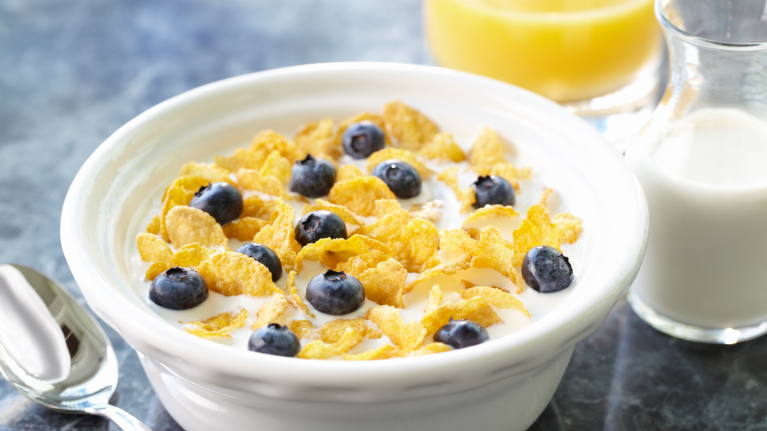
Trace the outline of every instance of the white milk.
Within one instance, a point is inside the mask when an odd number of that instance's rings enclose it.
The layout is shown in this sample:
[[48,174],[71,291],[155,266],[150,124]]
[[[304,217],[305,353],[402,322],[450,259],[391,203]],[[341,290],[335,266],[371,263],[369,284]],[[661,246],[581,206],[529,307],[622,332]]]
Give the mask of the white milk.
[[767,123],[741,111],[733,109],[705,109],[676,121],[668,132],[636,143],[625,156],[646,191],[650,213],[650,240],[644,263],[631,290],[657,312],[681,323],[716,329],[749,327],[767,320]]

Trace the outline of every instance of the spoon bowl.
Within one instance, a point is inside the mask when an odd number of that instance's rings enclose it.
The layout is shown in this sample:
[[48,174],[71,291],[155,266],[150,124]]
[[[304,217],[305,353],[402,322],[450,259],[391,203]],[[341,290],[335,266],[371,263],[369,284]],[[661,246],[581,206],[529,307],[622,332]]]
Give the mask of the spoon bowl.
[[[69,372],[63,379],[53,382],[33,376],[9,352],[10,348],[6,348],[1,341],[8,338],[0,337],[0,372],[10,384],[31,400],[48,408],[66,413],[98,415],[109,419],[125,430],[151,430],[138,420],[122,410],[109,404],[118,382],[118,363],[109,339],[95,319],[58,283],[33,269],[17,264],[0,265],[0,272],[16,276],[20,273],[41,300],[61,330],[70,358]],[[0,325],[1,330],[12,325]],[[40,320],[49,317],[40,315]],[[51,352],[40,352],[46,355]]]

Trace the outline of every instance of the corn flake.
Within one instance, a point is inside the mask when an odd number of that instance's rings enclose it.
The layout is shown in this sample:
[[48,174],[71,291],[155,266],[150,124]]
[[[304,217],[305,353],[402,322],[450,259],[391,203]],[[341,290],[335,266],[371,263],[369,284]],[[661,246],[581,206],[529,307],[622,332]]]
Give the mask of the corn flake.
[[166,243],[155,235],[147,233],[140,233],[137,237],[137,247],[142,260],[148,262],[170,262],[173,253]]
[[303,209],[303,216],[311,212],[319,210],[325,210],[336,214],[346,223],[361,226],[365,226],[364,222],[345,207],[340,205],[336,205],[321,199],[316,199],[316,205],[306,205]]
[[442,212],[443,202],[440,200],[434,200],[423,203],[413,203],[408,211],[411,217],[418,218],[422,218],[433,223],[438,223],[442,218]]
[[448,133],[439,133],[427,144],[420,149],[417,154],[426,158],[444,161],[460,162],[465,160],[466,157],[463,151],[455,142],[452,135]]
[[504,147],[496,132],[487,127],[485,127],[473,144],[469,156],[470,165],[473,170],[480,175],[489,175],[494,165],[498,163],[506,162],[504,152]]
[[160,234],[160,217],[159,215],[155,215],[150,222],[146,229],[146,233],[156,235]]
[[415,168],[423,179],[427,179],[433,176],[434,172],[419,161],[414,154],[406,150],[398,148],[385,148],[371,154],[368,158],[366,164],[366,168],[370,173],[381,163],[388,160],[395,159],[403,161],[409,164]]
[[360,361],[379,360],[388,359],[401,356],[401,351],[392,345],[385,344],[377,348],[358,354],[344,354],[343,359],[347,361]]
[[361,228],[355,231],[385,243],[390,248],[394,257],[410,272],[422,272],[439,264],[438,248],[440,239],[438,230],[431,222],[418,218],[407,221],[410,217],[406,211],[400,209],[401,213],[388,214],[380,218],[373,224]]
[[[520,188],[519,181],[521,174],[521,170],[518,170],[514,165],[507,161],[503,161],[493,165],[489,173],[489,175],[499,176],[505,179],[518,191]],[[527,177],[529,178],[529,168]]]
[[421,356],[445,352],[453,350],[450,346],[439,342],[435,342],[422,347],[419,350],[412,352],[411,356]]
[[510,294],[498,288],[486,286],[475,286],[460,292],[463,299],[469,299],[477,297],[481,297],[491,305],[501,309],[509,309],[509,308],[521,311],[525,315],[530,319],[530,314],[521,301]]
[[440,328],[449,322],[450,318],[457,320],[461,320],[465,319],[473,321],[485,327],[488,327],[496,323],[501,323],[502,321],[485,299],[481,297],[475,297],[470,299],[461,301],[457,303],[451,302],[445,303],[425,314],[421,321],[427,335],[435,333]]
[[224,233],[227,238],[233,238],[242,241],[252,241],[255,236],[262,228],[268,224],[268,221],[254,217],[245,217],[235,220],[227,224],[222,227]]
[[317,339],[318,337],[316,329],[312,323],[308,320],[295,320],[288,322],[288,328],[293,332],[294,332],[299,339]]
[[300,309],[307,315],[313,318],[314,316],[309,310],[302,298],[298,293],[295,285],[296,275],[296,271],[290,271],[286,285],[286,291],[288,295],[288,301],[292,303],[296,308]]
[[276,206],[275,201],[271,200],[267,201],[262,200],[259,196],[254,195],[244,199],[244,208],[240,218],[253,217],[265,220],[270,220],[272,215],[276,212]]
[[228,248],[228,240],[221,227],[211,215],[198,209],[186,206],[177,206],[170,210],[166,218],[166,227],[170,241],[174,248],[178,248],[184,245],[197,242],[204,246],[211,247],[221,247]]
[[190,162],[182,167],[179,172],[179,176],[196,176],[205,179],[212,183],[219,182],[226,182],[234,185],[230,177],[230,171],[214,164],[199,163],[195,162]]
[[309,153],[316,157],[323,153],[334,159],[340,158],[343,154],[342,146],[336,143],[333,135],[334,123],[331,118],[326,118],[321,120],[311,122],[303,126],[294,138],[296,146],[305,153]]
[[529,206],[526,217],[521,223],[519,228],[513,232],[514,266],[521,266],[524,256],[531,248],[542,245],[550,246],[559,249],[561,244],[560,234],[557,225],[552,222],[549,216],[548,209],[542,204]]
[[162,198],[163,202],[160,217],[160,232],[164,241],[169,241],[166,224],[167,220],[167,215],[171,210],[177,206],[185,206],[189,204],[196,193],[202,187],[207,186],[211,182],[201,177],[193,176],[184,176],[176,179],[165,191]]
[[405,308],[401,297],[404,293],[407,276],[407,271],[400,262],[394,259],[389,259],[376,265],[378,266],[368,269],[361,273],[350,273],[359,280],[364,287],[366,298],[380,305],[388,305],[399,308]]
[[272,281],[271,274],[267,268],[253,259],[243,254],[232,252],[216,252],[200,263],[197,270],[205,281],[209,289],[227,296],[232,296],[244,294],[252,296],[267,296],[282,293]]
[[274,150],[269,155],[264,162],[264,163],[259,171],[261,178],[272,176],[276,178],[286,185],[290,182],[292,163],[286,158],[282,156],[278,151]]
[[458,272],[469,269],[471,267],[470,260],[471,256],[467,255],[468,260],[464,259],[455,259],[451,261],[442,263],[431,269],[420,274],[415,279],[405,284],[405,294],[411,291],[419,284],[441,275],[452,275]]
[[395,195],[381,179],[371,176],[363,176],[335,183],[329,192],[328,199],[331,203],[344,206],[351,211],[362,216],[372,216],[375,209],[375,201],[379,199],[396,199]]
[[415,150],[419,149],[424,145],[432,140],[439,130],[437,126],[425,116],[418,111],[406,105],[399,101],[388,102],[384,107],[384,111],[383,116],[388,126],[388,129],[393,136],[397,138],[400,147]]
[[257,313],[257,319],[250,328],[254,331],[271,323],[280,323],[280,318],[288,308],[289,304],[284,294],[281,292],[274,295],[270,301],[260,307]]
[[473,187],[469,187],[462,189],[459,187],[458,176],[459,167],[452,167],[444,170],[437,176],[437,179],[445,183],[452,189],[455,194],[457,199],[461,204],[461,213],[467,210],[477,201]]
[[461,229],[444,229],[441,234],[439,246],[441,250],[450,256],[450,260],[461,259],[467,259],[480,254],[479,245],[470,235],[469,233]]
[[302,268],[302,262],[305,260],[316,261],[331,269],[338,270],[340,264],[348,261],[356,256],[368,254],[372,251],[379,251],[381,257],[391,255],[391,252],[386,245],[374,239],[359,235],[354,235],[347,239],[338,239],[324,238],[314,243],[306,245],[298,255],[296,261],[299,272]]
[[431,290],[427,299],[427,304],[424,313],[427,314],[434,310],[436,310],[440,305],[443,299],[443,295],[439,285],[434,285]]
[[576,217],[569,213],[562,213],[555,215],[552,221],[556,225],[563,243],[574,243],[578,240],[579,236],[582,231],[582,219]]
[[405,324],[399,315],[399,311],[394,307],[383,305],[379,305],[368,310],[364,318],[376,324],[381,331],[390,338],[392,342],[404,351],[411,351],[419,348],[422,344],[426,335],[426,331],[419,321],[415,321]]
[[297,148],[295,144],[287,139],[282,135],[272,130],[264,130],[254,137],[249,149],[252,151],[260,154],[263,161],[273,151],[279,151],[280,155],[288,159],[291,164],[297,160],[302,158],[306,155]]
[[337,173],[336,182],[339,182],[367,175],[363,170],[354,165],[348,164],[340,167]]
[[273,175],[263,175],[258,171],[250,169],[240,169],[237,173],[237,178],[241,187],[245,189],[258,191],[269,195],[286,199],[290,197],[282,181]]
[[301,245],[296,241],[295,236],[294,225],[295,213],[292,207],[278,198],[275,200],[276,208],[276,216],[273,215],[274,219],[270,224],[262,228],[254,237],[253,241],[263,244],[270,248],[277,254],[285,268],[290,271],[295,269],[297,252],[301,250]]
[[197,267],[205,260],[212,255],[215,251],[204,247],[198,243],[192,243],[183,246],[174,253],[171,260],[171,263],[176,266],[183,267]]
[[226,312],[204,321],[189,322],[184,328],[185,331],[199,337],[211,337],[216,336],[220,337],[231,338],[229,334],[232,330],[243,327],[247,318],[247,311],[243,309],[236,314]]
[[153,280],[157,276],[162,273],[174,266],[169,262],[162,262],[156,262],[152,264],[145,274],[145,280],[149,281]]
[[363,336],[358,333],[351,328],[347,328],[340,340],[336,343],[328,344],[320,340],[312,342],[304,346],[297,356],[298,358],[307,359],[328,359],[347,352],[357,345],[363,340]]
[[476,267],[493,269],[505,276],[510,278],[513,274],[511,271],[512,262],[515,256],[512,244],[502,238],[498,229],[494,226],[487,226],[481,230],[480,238],[478,242],[479,253],[475,255],[472,261],[472,265]]
[[382,337],[381,332],[367,326],[364,318],[357,318],[353,319],[339,319],[326,323],[320,328],[319,332],[321,340],[326,343],[336,343],[341,340],[346,330],[350,328],[364,337],[370,339],[377,339]]
[[464,228],[473,221],[489,217],[495,217],[510,218],[519,216],[520,214],[510,206],[500,205],[486,205],[479,209],[467,217],[462,224],[462,228]]

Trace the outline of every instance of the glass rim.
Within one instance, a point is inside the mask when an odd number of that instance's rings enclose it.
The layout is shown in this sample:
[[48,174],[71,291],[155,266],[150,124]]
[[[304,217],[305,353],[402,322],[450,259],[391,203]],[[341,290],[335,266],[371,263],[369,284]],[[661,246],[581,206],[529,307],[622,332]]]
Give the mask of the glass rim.
[[645,2],[649,3],[655,0],[626,0],[622,3],[591,9],[563,12],[525,11],[521,11],[507,10],[495,5],[490,5],[478,2],[475,0],[459,0],[463,2],[471,4],[476,7],[492,10],[495,13],[529,19],[534,19],[548,21],[563,21],[583,19],[606,16],[611,14],[618,13],[622,10],[631,8]]
[[666,14],[664,7],[674,0],[655,0],[655,13],[658,21],[664,30],[685,41],[694,45],[722,50],[739,51],[762,51],[767,50],[767,41],[761,42],[729,42],[699,37],[685,31],[673,24]]

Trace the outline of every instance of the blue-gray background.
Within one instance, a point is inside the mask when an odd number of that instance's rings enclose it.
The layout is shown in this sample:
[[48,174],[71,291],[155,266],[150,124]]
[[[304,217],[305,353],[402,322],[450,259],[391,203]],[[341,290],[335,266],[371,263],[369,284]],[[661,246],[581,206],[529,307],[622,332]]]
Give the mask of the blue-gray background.
[[[196,86],[236,75],[283,66],[330,61],[376,61],[432,63],[422,35],[421,0],[0,0],[0,261],[29,265],[54,277],[81,298],[63,256],[58,235],[60,212],[67,188],[82,163],[99,144],[124,123],[151,106]],[[532,430],[676,430],[767,430],[767,361],[767,339],[729,347],[697,345],[672,339],[647,328],[621,300],[601,329],[576,347],[573,359],[553,400]],[[157,400],[130,346],[106,327],[117,352],[121,373],[116,404],[146,422],[156,431],[180,429]],[[57,414],[35,406],[0,379],[0,430],[96,430],[117,429],[102,419]]]

